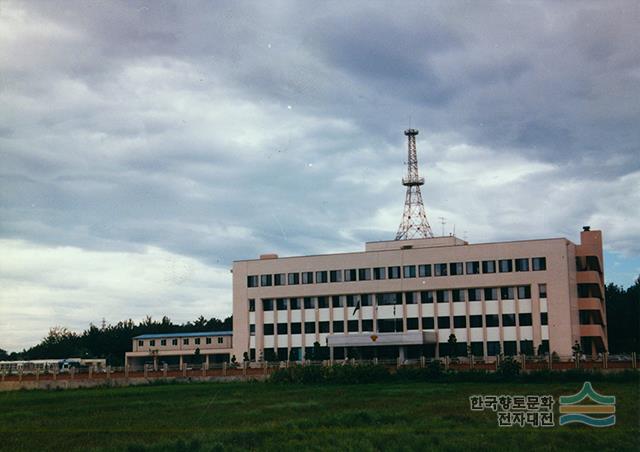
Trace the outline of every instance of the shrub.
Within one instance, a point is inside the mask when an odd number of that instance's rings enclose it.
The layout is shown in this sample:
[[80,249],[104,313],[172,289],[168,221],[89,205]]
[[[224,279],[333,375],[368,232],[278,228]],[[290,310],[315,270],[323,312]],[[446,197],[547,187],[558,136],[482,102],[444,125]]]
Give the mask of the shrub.
[[521,366],[519,362],[515,361],[511,356],[501,358],[497,371],[498,375],[504,378],[512,378],[517,377],[520,373]]

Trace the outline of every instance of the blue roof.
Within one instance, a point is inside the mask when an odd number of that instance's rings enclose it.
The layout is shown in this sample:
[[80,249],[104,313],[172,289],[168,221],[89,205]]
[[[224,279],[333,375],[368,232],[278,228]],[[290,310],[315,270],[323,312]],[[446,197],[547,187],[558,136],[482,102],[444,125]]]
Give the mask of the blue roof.
[[189,332],[175,333],[153,334],[145,334],[133,337],[133,339],[148,339],[169,338],[192,337],[220,336],[232,336],[232,331],[219,331],[217,332]]

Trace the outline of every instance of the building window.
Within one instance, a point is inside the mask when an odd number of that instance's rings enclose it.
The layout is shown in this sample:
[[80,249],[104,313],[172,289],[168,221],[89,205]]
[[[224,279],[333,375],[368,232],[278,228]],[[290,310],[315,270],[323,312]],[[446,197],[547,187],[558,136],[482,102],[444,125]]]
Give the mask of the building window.
[[425,330],[433,330],[434,328],[434,318],[432,317],[423,317],[422,320],[422,329]]
[[144,341],[142,340],[138,340],[138,346],[140,347],[144,346]]
[[504,300],[513,300],[514,298],[514,288],[512,287],[501,287],[500,289],[501,295],[501,299]]
[[517,354],[517,342],[515,341],[504,341],[504,354],[507,356],[513,356]]
[[535,271],[542,271],[546,270],[546,258],[544,257],[536,257],[532,258],[532,270]]
[[150,340],[149,346],[150,345],[151,347],[155,346],[155,340]]
[[354,307],[355,305],[355,296],[353,295],[346,295],[346,306],[349,307]]
[[521,353],[522,353],[529,356],[534,354],[533,347],[533,341],[529,340],[524,340],[520,341],[520,349]]
[[188,338],[184,338],[183,341],[183,345],[189,345],[189,340]]
[[270,274],[260,275],[260,285],[264,287],[265,286],[272,286],[272,275]]
[[314,334],[315,332],[315,322],[311,321],[309,322],[305,322],[304,324],[305,334]]
[[342,272],[339,270],[332,270],[328,273],[330,273],[330,282],[334,283],[335,282],[342,282]]
[[276,299],[276,309],[279,311],[287,310],[287,300],[283,298],[278,298],[280,299]]
[[360,297],[361,306],[372,306],[373,302],[373,299],[371,295],[367,294],[361,294]]
[[371,279],[371,269],[369,268],[362,268],[358,270],[358,277],[360,281],[372,280]]
[[248,300],[249,308],[249,312],[255,312],[255,299],[250,299]]
[[471,328],[481,328],[483,325],[482,319],[482,315],[470,315],[469,318],[469,323]]
[[280,273],[278,274],[274,274],[274,285],[276,286],[280,286],[285,285],[286,280],[286,276],[284,273]]
[[454,276],[455,275],[462,275],[463,273],[463,263],[461,262],[453,262],[455,263],[450,263],[449,268],[450,266],[450,275]]
[[421,291],[420,294],[421,303],[425,304],[432,303],[434,302],[433,298],[433,291]]
[[328,333],[330,332],[330,328],[329,323],[328,321],[322,321],[318,323],[320,333]]
[[405,303],[408,304],[416,304],[417,302],[417,292],[405,292]]
[[359,331],[358,320],[349,320],[347,324],[348,330],[348,332],[357,332]]
[[490,356],[498,356],[501,352],[500,342],[498,341],[487,341],[487,354]]
[[491,260],[487,261],[482,261],[482,272],[483,274],[490,273],[494,273],[496,272],[495,261]]
[[436,292],[437,302],[440,303],[448,303],[449,299],[449,294],[447,290],[437,290]]
[[522,313],[518,314],[519,326],[532,326],[532,314],[530,313]]
[[486,327],[498,327],[499,325],[499,318],[498,314],[489,314],[485,316],[485,321]]
[[377,306],[402,304],[402,293],[384,293],[382,294],[376,294]]
[[480,272],[480,262],[478,261],[473,261],[469,262],[466,262],[466,273],[469,274],[479,274]]
[[416,318],[407,318],[407,330],[419,330],[419,320],[416,316]]
[[497,288],[484,288],[484,297],[485,301],[492,300],[497,300]]
[[291,298],[290,300],[289,298],[289,303],[290,309],[294,310],[298,310],[301,309],[301,299],[299,298]]
[[[255,324],[251,324],[250,327],[250,333],[256,334],[255,333]],[[205,340],[206,344],[208,345],[212,343],[212,341],[211,337],[207,337]]]
[[357,279],[357,270],[355,269],[345,269],[344,272],[344,280],[345,282],[349,282],[356,281]]
[[315,299],[313,299],[310,297],[304,297],[304,308],[307,309],[315,309]]
[[217,339],[217,343],[219,344],[223,344],[224,342],[224,338],[222,337],[218,337]]
[[328,281],[328,272],[326,271],[317,271],[316,274],[316,283],[327,283]]
[[383,267],[375,267],[377,268],[373,268],[373,279],[376,280],[384,280],[385,278],[385,268]]
[[247,286],[250,287],[258,287],[258,276],[256,275],[249,275],[251,276],[247,276]]
[[438,328],[441,329],[446,329],[450,328],[450,317],[448,316],[442,316],[438,317]]
[[295,323],[291,323],[291,334],[301,334],[301,323],[297,322]]
[[531,290],[529,285],[525,285],[527,286],[518,286],[518,298],[521,299],[530,299],[531,297]]
[[455,302],[464,302],[465,300],[465,291],[462,289],[454,289],[450,292],[452,292],[452,301]]
[[400,267],[398,266],[391,266],[393,267],[388,267],[388,278],[391,279],[399,279],[400,277]]
[[515,314],[503,314],[502,317],[502,325],[503,327],[507,327],[516,326],[516,323]]
[[362,331],[365,332],[373,332],[373,320],[369,319],[365,320],[363,318],[362,323]]
[[291,285],[298,285],[300,281],[300,277],[299,273],[288,273],[288,284]]
[[328,302],[328,298],[324,296],[319,296],[321,297],[317,297],[317,300],[318,308],[322,309],[324,308],[328,308],[329,306]]
[[539,284],[539,297],[542,298],[547,298],[547,288],[546,284]]
[[263,307],[263,311],[272,311],[273,309],[273,300],[271,299],[263,299],[262,301]]
[[484,356],[484,346],[483,342],[471,342],[471,352],[473,356]]
[[512,272],[513,270],[513,261],[509,259],[502,259],[504,260],[499,260],[499,271],[502,272]]
[[472,288],[474,289],[468,289],[468,301],[472,302],[473,301],[481,301],[481,289],[477,288]]
[[515,259],[516,272],[529,271],[529,262],[528,258],[517,258],[519,259]]
[[313,272],[302,272],[302,284],[313,284]]
[[277,334],[279,335],[283,335],[288,334],[288,324],[286,323],[278,323],[277,326]]
[[416,276],[416,266],[414,265],[406,265],[408,266],[403,266],[403,278],[415,278]]
[[454,316],[454,328],[466,328],[466,318],[463,314],[462,316]]
[[194,341],[196,345],[200,345],[200,338],[195,338],[195,341]]
[[548,313],[544,312],[540,313],[541,325],[548,325]]
[[342,297],[338,295],[336,295],[331,297],[332,301],[332,307],[335,308],[340,308],[344,306],[344,305],[342,301]]
[[273,335],[274,333],[274,325],[272,324],[264,324],[263,331],[264,329],[264,335]]
[[378,328],[378,332],[384,333],[389,332],[402,332],[403,328],[402,319],[377,319]]
[[431,277],[432,275],[431,265],[429,264],[418,265],[418,273],[419,277]]
[[175,346],[179,345],[178,344],[178,340],[177,339],[173,339],[172,341],[172,345]]
[[447,264],[445,263],[439,263],[434,265],[434,272],[435,276],[447,276]]

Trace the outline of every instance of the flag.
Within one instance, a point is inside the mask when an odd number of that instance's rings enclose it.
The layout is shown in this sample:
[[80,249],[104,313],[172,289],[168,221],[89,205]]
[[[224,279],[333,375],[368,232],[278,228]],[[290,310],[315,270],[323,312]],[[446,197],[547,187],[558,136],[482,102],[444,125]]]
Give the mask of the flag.
[[359,310],[361,306],[361,301],[359,297],[358,300],[354,309],[352,316],[354,316],[358,310]]

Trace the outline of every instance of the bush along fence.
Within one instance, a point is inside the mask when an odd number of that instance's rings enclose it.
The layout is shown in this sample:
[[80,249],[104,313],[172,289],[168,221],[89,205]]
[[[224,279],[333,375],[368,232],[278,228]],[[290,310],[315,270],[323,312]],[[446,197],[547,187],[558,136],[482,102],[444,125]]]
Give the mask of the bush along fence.
[[[628,370],[637,370],[637,354],[613,355],[604,354],[596,357],[587,357],[576,354],[572,356],[560,356],[553,353],[541,356],[507,356],[501,355],[487,358],[469,357],[445,357],[441,359],[428,359],[424,357],[416,360],[362,360],[348,359],[337,361],[279,361],[215,363],[185,363],[181,366],[168,364],[118,367],[84,367],[61,370],[56,368],[27,370],[16,368],[0,368],[0,382],[31,382],[65,380],[116,380],[143,379],[147,380],[162,379],[218,378],[249,379],[264,379],[271,375],[273,381],[332,381],[347,373],[359,383],[369,379],[381,379],[384,373],[398,378],[415,374],[425,378],[436,378],[444,374],[451,378],[475,378],[479,375],[494,374],[498,377],[478,377],[483,378],[498,378],[510,375],[535,374],[532,379],[568,372],[572,374],[597,371],[603,373]],[[467,373],[467,377],[450,377]]]

